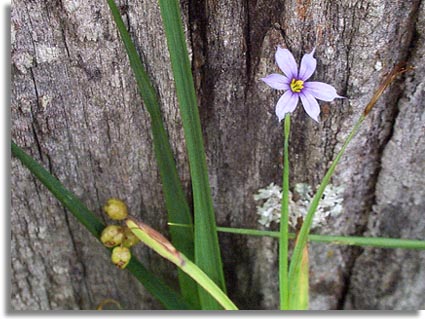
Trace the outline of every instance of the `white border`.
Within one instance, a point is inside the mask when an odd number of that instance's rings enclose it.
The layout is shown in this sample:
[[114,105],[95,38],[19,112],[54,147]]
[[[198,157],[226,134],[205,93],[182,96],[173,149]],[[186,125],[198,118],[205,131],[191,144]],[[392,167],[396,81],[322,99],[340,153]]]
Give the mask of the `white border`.
[[9,144],[10,136],[10,92],[9,88],[10,76],[10,43],[9,10],[10,2],[1,0],[1,13],[0,11],[1,21],[0,43],[2,46],[2,50],[0,50],[0,68],[1,72],[0,81],[0,93],[2,104],[1,110],[3,111],[0,117],[1,120],[0,129],[1,134],[0,145],[2,151],[0,156],[1,162],[1,172],[2,180],[0,192],[0,202],[3,208],[2,213],[3,219],[1,223],[1,239],[3,240],[2,251],[2,270],[0,276],[1,290],[0,303],[1,311],[0,316],[4,317],[8,305],[10,300],[9,294],[10,290],[10,269],[11,265],[10,254],[10,188],[9,189],[10,179],[9,175],[10,167],[10,148]]
[[229,318],[250,317],[283,318],[287,319],[294,318],[326,317],[345,318],[361,317],[362,319],[379,317],[402,318],[425,318],[425,311],[404,313],[387,311],[383,312],[379,311],[355,311],[351,312],[343,311],[321,312],[288,313],[273,311],[254,311],[228,312],[169,312],[161,311],[157,312],[151,311],[99,312],[95,311],[63,312],[12,312],[9,307],[10,297],[10,243],[10,186],[10,145],[9,141],[10,137],[10,57],[10,25],[9,16],[10,1],[0,0],[1,10],[1,26],[3,26],[0,37],[0,43],[4,46],[1,51],[0,64],[1,76],[0,94],[3,98],[3,104],[2,109],[4,113],[1,117],[1,135],[0,144],[2,151],[1,162],[1,175],[3,178],[0,191],[0,201],[3,205],[1,231],[3,242],[3,267],[0,277],[1,288],[0,305],[1,308],[0,317],[24,318],[31,317],[47,317],[82,318],[105,317],[121,318],[138,316],[143,318],[202,317],[211,317]]

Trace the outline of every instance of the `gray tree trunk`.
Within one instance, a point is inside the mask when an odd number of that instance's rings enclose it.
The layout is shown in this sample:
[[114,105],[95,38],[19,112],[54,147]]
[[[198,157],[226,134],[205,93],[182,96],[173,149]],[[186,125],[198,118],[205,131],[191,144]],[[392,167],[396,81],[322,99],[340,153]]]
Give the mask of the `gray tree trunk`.
[[[289,48],[298,59],[315,47],[319,65],[314,79],[334,85],[347,99],[322,104],[321,124],[314,123],[299,106],[293,116],[290,144],[291,185],[301,182],[316,186],[385,73],[397,62],[405,61],[417,68],[394,84],[378,103],[344,157],[331,183],[344,186],[343,213],[313,231],[319,234],[349,235],[425,239],[425,112],[424,76],[425,72],[425,2],[418,0],[397,1],[263,0],[190,0],[181,2],[198,95],[217,222],[220,226],[260,228],[253,193],[273,182],[281,185],[282,127],[273,113],[279,94],[260,82],[259,78],[278,70],[273,59],[277,44]],[[153,227],[166,232],[166,218],[160,181],[153,153],[149,117],[140,99],[125,52],[105,0],[14,0],[11,7],[12,117],[12,139],[38,160],[102,219],[101,207],[108,197],[120,197],[127,202],[132,214],[139,216]],[[16,159],[12,159],[11,185],[12,275],[11,303],[14,310],[93,309],[105,298],[114,298],[127,309],[162,309],[159,305],[128,272],[116,270],[99,244]],[[425,252],[416,251],[362,248],[310,243],[311,274],[310,309],[394,309],[413,310],[425,307]],[[184,186],[190,197],[190,180],[182,128],[158,5],[155,0],[120,2],[124,19],[161,97],[163,115]],[[274,309],[278,308],[277,243],[274,239],[220,234],[222,252],[229,295],[241,309]],[[136,253],[146,266],[175,286],[174,267],[140,246]]]

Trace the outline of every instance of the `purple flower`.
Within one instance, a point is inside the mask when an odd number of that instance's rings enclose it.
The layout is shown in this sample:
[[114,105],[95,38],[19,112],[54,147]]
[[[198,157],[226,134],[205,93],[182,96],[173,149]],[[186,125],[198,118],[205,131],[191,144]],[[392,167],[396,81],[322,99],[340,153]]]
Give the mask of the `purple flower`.
[[316,99],[327,101],[331,101],[337,98],[343,98],[337,94],[335,87],[321,82],[306,82],[315,71],[317,62],[313,56],[315,49],[309,54],[305,54],[301,61],[301,65],[299,70],[296,62],[292,54],[289,50],[278,47],[275,57],[277,63],[284,75],[278,74],[271,74],[261,80],[271,87],[278,90],[284,90],[285,92],[278,101],[276,107],[276,114],[280,121],[284,118],[286,113],[292,113],[295,109],[300,98],[303,105],[304,109],[311,118],[318,122],[318,117],[320,113],[320,108]]

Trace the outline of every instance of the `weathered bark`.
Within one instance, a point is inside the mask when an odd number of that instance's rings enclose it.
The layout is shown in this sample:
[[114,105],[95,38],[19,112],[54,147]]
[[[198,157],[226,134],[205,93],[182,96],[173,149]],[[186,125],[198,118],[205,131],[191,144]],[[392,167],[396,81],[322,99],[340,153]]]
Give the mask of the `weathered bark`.
[[[322,121],[316,125],[299,106],[292,118],[291,147],[291,184],[302,182],[317,185],[364,106],[372,95],[384,73],[396,62],[404,61],[418,68],[393,85],[376,106],[339,166],[332,183],[345,186],[344,212],[315,233],[365,235],[424,239],[425,187],[423,177],[425,166],[424,86],[425,6],[423,1],[330,1],[322,0],[286,1],[190,0],[182,5],[198,96],[217,222],[221,226],[259,228],[253,195],[258,189],[281,179],[282,130],[273,112],[279,95],[257,79],[277,70],[273,56],[277,45],[288,47],[298,59],[315,46],[319,65],[314,79],[333,84],[346,99],[322,104]],[[127,58],[105,1],[49,0],[14,0],[11,11],[12,51],[12,138],[54,174],[102,219],[101,207],[108,197],[115,196],[126,200],[132,213],[140,216],[151,225],[166,232],[166,216],[159,177],[152,148],[149,117],[141,102]],[[92,309],[105,298],[113,298],[129,309],[161,309],[159,305],[130,274],[113,268],[105,251],[16,159],[12,159],[12,308],[17,310]],[[425,307],[425,253],[416,251],[365,249],[311,243],[311,309],[417,309]],[[161,98],[163,115],[183,183],[190,199],[190,181],[182,129],[159,11],[156,0],[121,2],[124,18]],[[219,234],[230,296],[243,309],[274,309],[278,307],[277,266],[277,244],[274,239]],[[135,253],[156,273],[175,287],[175,274],[172,266],[141,246]]]

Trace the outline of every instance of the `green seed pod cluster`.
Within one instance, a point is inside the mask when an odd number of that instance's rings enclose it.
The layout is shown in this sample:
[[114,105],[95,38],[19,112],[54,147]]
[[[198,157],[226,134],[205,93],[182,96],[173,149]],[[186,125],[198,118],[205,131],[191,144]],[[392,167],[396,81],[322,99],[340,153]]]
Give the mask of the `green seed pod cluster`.
[[125,219],[128,215],[128,211],[127,206],[124,202],[118,199],[114,198],[110,198],[104,206],[103,209],[106,214],[113,220],[121,220]]
[[[107,225],[102,232],[100,238],[101,242],[108,248],[113,248],[111,256],[111,260],[118,268],[123,269],[127,266],[131,258],[131,254],[130,247],[131,247],[139,242],[139,240],[127,226],[113,225]],[[107,214],[110,219],[121,221],[128,217],[128,209],[126,204],[122,201],[116,198],[110,198],[103,207],[103,211]]]
[[114,248],[111,255],[111,259],[112,261],[118,268],[123,269],[127,266],[130,261],[131,257],[131,253],[128,247],[121,247],[119,246]]

